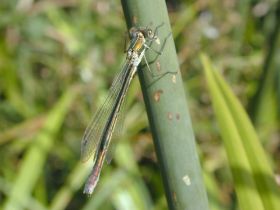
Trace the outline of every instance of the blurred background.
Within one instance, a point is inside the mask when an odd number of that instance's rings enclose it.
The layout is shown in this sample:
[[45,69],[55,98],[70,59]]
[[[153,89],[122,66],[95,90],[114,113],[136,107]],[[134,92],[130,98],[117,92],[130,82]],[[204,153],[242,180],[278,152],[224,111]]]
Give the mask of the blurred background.
[[[134,80],[129,91],[121,132],[113,141],[117,143],[112,153],[113,159],[110,165],[104,165],[99,183],[93,195],[89,198],[82,194],[83,186],[92,166],[92,160],[85,164],[80,163],[80,143],[83,133],[93,114],[104,100],[114,77],[119,70],[125,58],[124,49],[126,26],[120,1],[108,0],[0,0],[0,7],[0,208],[6,209],[130,209],[167,209],[166,201],[138,79]],[[225,153],[211,104],[201,64],[198,56],[202,51],[209,55],[249,114],[253,122],[275,172],[280,173],[279,101],[280,97],[280,52],[279,44],[280,4],[278,0],[249,0],[245,1],[229,0],[220,1],[198,0],[168,0],[167,4],[171,23],[195,134],[210,205],[218,209],[238,209],[234,188]]]

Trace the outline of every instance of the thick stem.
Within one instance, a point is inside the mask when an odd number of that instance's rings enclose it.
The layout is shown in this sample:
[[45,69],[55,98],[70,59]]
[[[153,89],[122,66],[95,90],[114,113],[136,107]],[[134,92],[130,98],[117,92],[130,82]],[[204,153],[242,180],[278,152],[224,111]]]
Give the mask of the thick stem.
[[146,56],[151,68],[153,75],[148,71],[143,62],[142,68],[138,71],[153,137],[156,151],[160,166],[169,207],[170,209],[201,210],[208,210],[208,203],[206,193],[202,179],[200,166],[195,144],[194,136],[182,81],[170,25],[165,1],[161,0],[122,0],[122,4],[128,27],[135,26],[147,27],[156,30],[157,34],[161,41],[161,46],[154,44],[151,47],[162,52],[161,56],[150,50],[147,51]]

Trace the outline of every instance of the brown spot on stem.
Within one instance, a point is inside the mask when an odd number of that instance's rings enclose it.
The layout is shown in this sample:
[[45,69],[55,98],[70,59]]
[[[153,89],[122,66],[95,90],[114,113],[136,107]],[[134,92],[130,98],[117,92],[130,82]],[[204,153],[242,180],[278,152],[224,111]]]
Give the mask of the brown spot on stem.
[[163,92],[163,90],[157,90],[154,94],[154,99],[156,102],[160,101],[160,97]]
[[156,63],[156,68],[158,72],[160,72],[161,68],[160,62],[158,60]]
[[177,197],[176,192],[173,191],[172,195],[174,203],[177,203]]
[[137,21],[137,17],[135,15],[134,17],[133,15],[132,20],[133,25],[136,25]]
[[176,76],[177,75],[172,75],[172,82],[175,83],[176,83],[176,79],[177,81]]
[[171,112],[168,112],[167,115],[168,119],[171,120],[173,119],[173,116]]
[[180,118],[180,114],[178,113],[176,113],[176,119],[179,120]]

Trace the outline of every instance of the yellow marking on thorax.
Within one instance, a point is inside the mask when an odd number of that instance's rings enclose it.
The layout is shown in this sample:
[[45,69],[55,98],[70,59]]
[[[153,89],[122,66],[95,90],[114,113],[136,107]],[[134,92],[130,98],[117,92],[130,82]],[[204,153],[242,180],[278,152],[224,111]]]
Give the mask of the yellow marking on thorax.
[[143,46],[145,41],[145,39],[142,33],[139,33],[137,39],[137,40],[133,48],[135,51],[139,51]]

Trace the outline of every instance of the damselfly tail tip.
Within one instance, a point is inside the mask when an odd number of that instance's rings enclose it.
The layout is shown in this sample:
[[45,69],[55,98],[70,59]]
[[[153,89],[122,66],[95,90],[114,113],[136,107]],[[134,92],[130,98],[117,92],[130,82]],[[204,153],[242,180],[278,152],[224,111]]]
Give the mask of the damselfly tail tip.
[[89,196],[92,194],[98,182],[99,178],[99,174],[97,175],[96,176],[94,172],[93,174],[91,174],[87,181],[87,182],[84,188],[83,193]]
[[90,197],[93,191],[94,190],[90,191],[87,189],[88,190],[84,189],[83,193],[87,195],[89,197]]
[[83,191],[83,193],[87,195],[87,196],[91,196],[91,195],[93,192],[95,188],[95,185],[86,185]]

